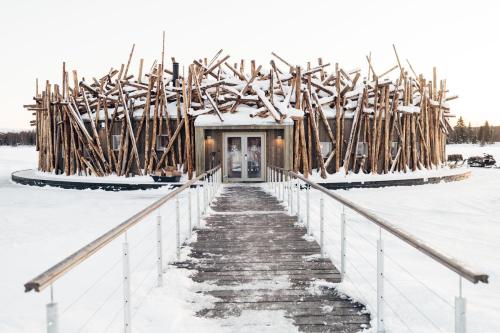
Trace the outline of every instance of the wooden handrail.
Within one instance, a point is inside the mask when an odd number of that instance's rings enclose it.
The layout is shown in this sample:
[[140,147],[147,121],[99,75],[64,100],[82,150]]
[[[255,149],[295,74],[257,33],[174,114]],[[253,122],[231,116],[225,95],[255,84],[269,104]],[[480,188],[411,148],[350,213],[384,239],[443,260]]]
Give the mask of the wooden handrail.
[[211,174],[215,173],[221,166],[209,170],[197,177],[192,179],[145,208],[115,227],[61,261],[28,282],[24,284],[25,292],[33,290],[39,292],[51,284],[62,276],[67,272],[94,254],[107,244],[121,235],[171,199],[198,181]]
[[478,273],[465,266],[456,260],[434,249],[419,239],[394,225],[385,219],[371,212],[351,201],[335,193],[316,183],[311,181],[300,175],[292,171],[277,167],[270,167],[290,175],[301,180],[317,190],[348,207],[359,214],[380,227],[418,250],[456,273],[462,277],[473,283],[483,282],[488,283],[489,275],[482,273]]

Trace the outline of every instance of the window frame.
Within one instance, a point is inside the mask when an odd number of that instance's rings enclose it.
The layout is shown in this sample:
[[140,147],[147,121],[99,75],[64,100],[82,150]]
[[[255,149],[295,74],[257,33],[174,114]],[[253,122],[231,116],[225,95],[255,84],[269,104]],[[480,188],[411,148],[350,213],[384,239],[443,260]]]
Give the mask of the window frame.
[[[158,134],[156,138],[156,151],[163,151],[167,146],[169,141],[169,137],[168,134]],[[162,147],[161,144],[161,138],[167,138],[165,139],[165,143]]]
[[[111,144],[111,150],[114,151],[118,151],[120,150],[120,146],[122,137],[121,134],[112,134],[111,139],[112,137]],[[116,142],[116,146],[115,148],[115,144]],[[117,140],[114,139],[118,138],[117,139]]]

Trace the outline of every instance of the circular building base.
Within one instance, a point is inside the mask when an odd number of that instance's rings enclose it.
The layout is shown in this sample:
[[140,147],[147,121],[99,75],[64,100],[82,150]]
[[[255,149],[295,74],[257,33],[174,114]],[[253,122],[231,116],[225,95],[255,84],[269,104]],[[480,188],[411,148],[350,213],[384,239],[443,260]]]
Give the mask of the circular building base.
[[[148,176],[126,178],[117,176],[103,177],[71,176],[56,175],[48,173],[40,172],[35,169],[28,169],[14,172],[10,175],[13,182],[25,185],[38,186],[50,186],[68,189],[100,189],[108,191],[140,190],[155,189],[165,186],[177,187],[183,185],[183,181],[176,183],[168,183],[154,182],[152,178]],[[431,184],[446,182],[457,181],[469,178],[472,173],[466,168],[458,168],[456,169],[431,170],[420,172],[379,175],[352,174],[347,176],[335,175],[331,175],[326,180],[312,175],[310,179],[329,189],[373,188],[393,186],[409,186]]]
[[450,182],[463,180],[471,177],[471,171],[464,167],[452,169],[429,170],[403,173],[398,173],[382,175],[352,174],[347,176],[335,175],[326,179],[314,179],[318,184],[328,189],[334,190],[339,189],[364,188],[376,188],[392,186],[410,186],[431,184],[435,184],[443,182]]
[[177,187],[182,185],[183,181],[176,183],[154,182],[152,178],[148,176],[136,177],[129,177],[129,178],[114,176],[107,177],[75,176],[54,175],[50,173],[40,172],[35,169],[28,169],[24,170],[16,171],[11,174],[11,178],[14,182],[25,185],[38,186],[50,186],[68,189],[100,189],[108,191],[144,190],[149,189],[156,189],[165,186]]

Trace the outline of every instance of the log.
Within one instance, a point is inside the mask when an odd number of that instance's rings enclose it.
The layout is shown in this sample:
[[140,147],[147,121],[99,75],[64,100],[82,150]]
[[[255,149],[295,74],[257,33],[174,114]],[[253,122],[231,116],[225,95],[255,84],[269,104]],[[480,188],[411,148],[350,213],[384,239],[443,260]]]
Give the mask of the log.
[[320,141],[319,131],[316,120],[315,119],[315,112],[311,105],[311,101],[308,95],[306,93],[305,96],[307,96],[307,103],[306,103],[309,110],[309,114],[311,115],[311,121],[313,128],[313,133],[315,141],[316,155],[317,160],[319,165],[321,177],[325,179],[327,177],[323,157],[321,152]]
[[308,157],[306,144],[305,135],[304,124],[302,119],[299,123],[298,121],[299,127],[300,143],[300,147],[302,159],[303,171],[304,176],[307,178],[309,174],[311,174],[310,164],[308,162]]
[[117,82],[117,83],[122,104],[123,108],[124,106],[124,110],[126,121],[126,125],[129,133],[131,144],[132,142],[132,151],[134,155],[136,162],[137,171],[140,176],[144,173],[142,173],[139,161],[139,156],[137,148],[137,146],[132,127],[130,118],[129,113],[120,82]]
[[205,90],[205,96],[206,96],[209,103],[212,107],[219,118],[222,123],[224,120],[220,111],[217,106],[217,105],[212,98],[209,93]]
[[164,162],[168,153],[172,148],[172,147],[180,132],[184,125],[184,122],[180,122],[175,131],[172,137],[171,137],[167,146],[164,150],[161,157],[156,165],[155,170],[156,172],[160,170],[161,166]]
[[[189,122],[188,107],[187,103],[183,103],[184,120],[185,138],[186,150],[185,148],[186,154],[188,178],[190,180],[191,180],[193,176],[193,168],[191,154],[191,142],[190,127]],[[183,89],[183,95],[185,101],[187,98],[187,93],[185,89],[185,86],[184,81],[182,85]]]

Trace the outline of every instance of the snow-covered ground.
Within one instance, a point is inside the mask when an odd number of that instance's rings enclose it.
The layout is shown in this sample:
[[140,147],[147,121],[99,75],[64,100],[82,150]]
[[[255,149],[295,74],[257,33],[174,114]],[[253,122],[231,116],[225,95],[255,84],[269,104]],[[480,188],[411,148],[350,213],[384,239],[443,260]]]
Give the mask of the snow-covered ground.
[[[108,192],[101,190],[69,190],[47,187],[42,188],[19,185],[11,182],[10,173],[16,170],[36,167],[37,156],[33,147],[0,147],[0,264],[2,268],[0,276],[0,332],[40,332],[44,330],[45,312],[45,305],[49,300],[49,292],[24,294],[23,284],[35,276],[151,203],[166,193],[167,189],[124,192]],[[55,301],[59,302],[63,332],[76,331],[111,292],[110,286],[121,282],[121,238],[107,245],[102,254],[89,260],[54,284]],[[145,224],[140,226],[130,234],[132,261],[133,266],[144,251],[150,251],[156,237],[154,233],[154,216]],[[90,320],[85,331],[94,332],[91,327],[104,327],[116,310],[121,298],[121,288],[115,292],[105,307]],[[71,305],[91,284],[102,276],[109,268],[109,273],[75,304]],[[148,245],[134,252],[134,243],[147,236],[150,240]],[[144,267],[137,267],[136,281],[140,283],[142,276]],[[154,263],[154,259],[144,264],[149,272]],[[142,285],[149,288],[153,282],[147,281]],[[165,232],[174,225],[165,225]],[[92,307],[85,307],[90,303],[95,303]],[[68,322],[73,325],[68,329]]]
[[[393,188],[340,190],[336,192],[377,214],[424,241],[429,245],[490,276],[490,283],[474,285],[464,280],[463,292],[467,300],[467,319],[469,332],[500,332],[500,323],[497,318],[500,313],[500,213],[500,169],[488,169],[472,168],[472,177],[464,181],[431,185]],[[393,332],[453,332],[454,297],[458,295],[458,279],[456,275],[388,233],[383,231],[385,246],[386,303],[385,308],[387,323]],[[347,279],[341,286],[341,290],[367,304],[371,313],[376,313],[376,242],[378,235],[378,228],[350,210],[346,210],[347,218]],[[340,242],[340,206],[331,199],[325,199],[325,239],[328,251],[335,263],[339,264]],[[500,143],[483,147],[476,145],[448,145],[447,153],[461,153],[465,157],[490,153],[500,162]],[[313,207],[312,217],[319,217],[319,208],[317,204]],[[310,201],[317,202],[321,194],[314,191]],[[312,225],[315,235],[319,235],[319,226],[317,222]],[[303,196],[302,207],[305,207],[305,196]]]
[[[45,305],[49,300],[49,292],[23,294],[23,283],[166,193],[168,189],[126,192],[84,191],[31,187],[14,184],[10,181],[10,171],[36,167],[36,155],[32,147],[0,147],[0,264],[2,268],[0,290],[0,332],[36,332],[44,330]],[[337,192],[384,217],[435,247],[490,275],[490,285],[473,285],[464,281],[464,294],[467,298],[469,332],[499,332],[500,290],[500,169],[473,169],[472,178],[461,182],[422,186],[374,189],[359,189]],[[155,219],[152,217],[129,232],[131,250],[133,326],[135,330],[151,332],[213,332],[230,331],[233,324],[258,322],[278,324],[283,332],[291,332],[291,324],[280,316],[267,313],[248,313],[243,317],[217,322],[192,317],[193,311],[210,301],[191,291],[191,282],[183,270],[167,269],[163,288],[154,288],[156,276],[155,249]],[[434,322],[444,331],[453,331],[453,303],[458,291],[458,277],[391,236],[384,234],[386,257],[387,320],[392,332],[434,332]],[[107,245],[103,252],[80,265],[54,285],[54,296],[59,305],[63,332],[81,330],[85,332],[119,331],[122,321],[121,238]],[[342,290],[368,304],[370,310],[374,313],[375,260],[376,228],[348,210],[348,279],[341,285]],[[326,232],[327,250],[338,264],[339,206],[327,200],[326,205]],[[491,152],[500,162],[500,144],[484,147],[461,145],[448,146],[448,153],[461,153],[465,156]],[[165,251],[173,255],[172,214],[164,214],[169,219],[164,223]],[[265,325],[248,329],[263,331]],[[312,214],[319,213],[316,206]],[[417,305],[417,311],[410,303]]]

